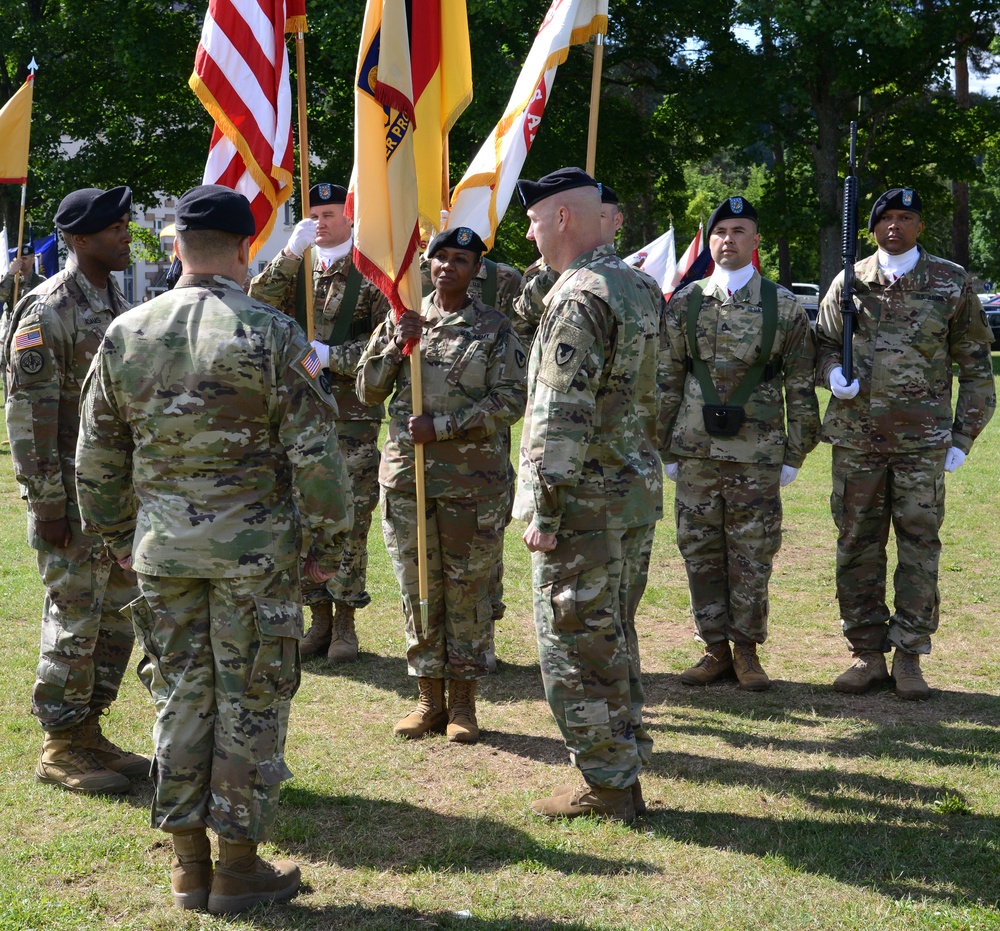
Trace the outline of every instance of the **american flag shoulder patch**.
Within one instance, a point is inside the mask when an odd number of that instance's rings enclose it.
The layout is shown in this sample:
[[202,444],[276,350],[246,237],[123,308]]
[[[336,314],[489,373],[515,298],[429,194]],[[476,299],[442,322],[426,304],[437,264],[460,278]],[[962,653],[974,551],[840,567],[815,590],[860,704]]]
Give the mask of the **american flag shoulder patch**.
[[43,345],[43,340],[41,328],[37,327],[17,334],[16,333],[14,341],[14,348],[19,351],[25,349]]
[[321,370],[321,363],[315,349],[311,348],[308,354],[304,357],[300,363],[310,377],[315,378]]

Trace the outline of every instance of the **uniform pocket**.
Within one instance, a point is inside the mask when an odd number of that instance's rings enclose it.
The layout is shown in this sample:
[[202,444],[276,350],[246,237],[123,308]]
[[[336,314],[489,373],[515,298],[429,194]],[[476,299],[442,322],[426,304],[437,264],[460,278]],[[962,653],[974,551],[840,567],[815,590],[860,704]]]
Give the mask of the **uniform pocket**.
[[298,645],[303,635],[303,622],[301,606],[286,601],[255,597],[257,634],[259,642],[241,701],[243,707],[250,710],[264,710],[276,701],[290,700],[298,689],[300,678]]

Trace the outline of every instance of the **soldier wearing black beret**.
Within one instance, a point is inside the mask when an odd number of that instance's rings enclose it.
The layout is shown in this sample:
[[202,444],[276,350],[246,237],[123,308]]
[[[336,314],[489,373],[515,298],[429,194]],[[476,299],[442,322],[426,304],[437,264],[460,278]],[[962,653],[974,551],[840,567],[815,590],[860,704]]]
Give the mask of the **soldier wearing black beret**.
[[[939,624],[938,572],[945,507],[945,475],[959,468],[994,412],[996,399],[990,349],[991,333],[968,271],[928,252],[917,242],[924,228],[922,199],[912,187],[893,187],[876,198],[868,222],[878,252],[855,263],[853,302],[857,312],[853,335],[854,378],[849,385],[842,369],[844,272],[836,277],[821,304],[817,322],[818,358],[816,382],[829,387],[832,397],[823,422],[823,440],[832,444],[832,511],[838,534],[836,584],[842,629],[855,661],[833,682],[836,691],[858,695],[892,679],[899,698],[918,701],[931,695],[922,668]],[[886,602],[889,522],[895,529],[897,556],[892,611]],[[884,654],[894,650],[890,671]]]

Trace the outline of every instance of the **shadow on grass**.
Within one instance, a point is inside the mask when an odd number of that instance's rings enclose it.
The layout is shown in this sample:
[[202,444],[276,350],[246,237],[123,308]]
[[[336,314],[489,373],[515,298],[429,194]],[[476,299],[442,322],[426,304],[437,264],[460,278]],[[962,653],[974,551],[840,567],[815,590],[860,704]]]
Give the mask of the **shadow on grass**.
[[1000,851],[999,819],[962,815],[928,815],[912,824],[863,819],[840,823],[826,820],[748,817],[734,813],[669,811],[645,816],[643,824],[664,839],[782,862],[793,870],[827,877],[895,898],[927,898],[960,905],[979,904],[993,909],[1000,898],[1000,875],[995,867]]
[[420,911],[408,908],[385,905],[368,908],[361,906],[324,906],[312,909],[294,900],[288,904],[245,913],[241,918],[251,924],[274,931],[299,931],[349,929],[363,928],[367,931],[398,931],[411,928],[460,929],[464,931],[588,931],[593,925],[561,921],[543,917],[520,916],[515,919],[483,919],[462,916],[450,911]]
[[392,870],[398,872],[490,872],[500,868],[521,866],[528,873],[547,868],[568,875],[656,874],[656,866],[638,860],[606,859],[544,845],[509,823],[485,816],[473,817],[449,815],[406,802],[355,795],[328,796],[300,787],[290,787],[281,795],[281,811],[273,840],[282,847],[313,860],[327,860],[346,869]]

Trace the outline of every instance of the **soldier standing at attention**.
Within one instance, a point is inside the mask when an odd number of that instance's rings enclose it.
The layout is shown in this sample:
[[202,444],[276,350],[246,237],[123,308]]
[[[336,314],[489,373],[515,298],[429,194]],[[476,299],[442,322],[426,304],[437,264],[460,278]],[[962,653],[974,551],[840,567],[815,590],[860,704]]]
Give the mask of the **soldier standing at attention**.
[[678,547],[685,562],[697,639],[706,645],[703,657],[679,677],[684,685],[706,685],[735,672],[741,690],[765,691],[771,683],[757,656],[757,646],[766,641],[772,561],[781,544],[781,488],[793,482],[806,456],[818,444],[819,420],[814,384],[815,345],[808,317],[791,292],[759,276],[751,261],[760,240],[755,207],[740,195],[724,200],[711,215],[706,231],[715,269],[711,277],[676,292],[668,306],[667,325],[670,361],[662,405],[666,474],[676,482],[675,512]]
[[35,271],[35,255],[33,246],[29,243],[22,244],[20,255],[11,262],[8,271],[0,281],[0,376],[2,376],[5,396],[7,391],[6,372],[6,362],[4,354],[4,348],[14,307],[13,298],[15,283],[17,283],[18,300],[46,280]]
[[[473,230],[458,226],[436,235],[427,248],[435,292],[424,298],[420,314],[408,310],[396,321],[389,317],[370,339],[357,374],[358,395],[368,404],[380,404],[391,395],[389,430],[380,468],[384,536],[402,594],[409,673],[417,677],[419,705],[396,724],[393,733],[409,739],[445,728],[449,741],[472,744],[480,736],[475,704],[477,680],[488,674],[493,644],[493,610],[490,587],[491,571],[501,556],[499,549],[509,504],[509,444],[505,430],[523,415],[526,392],[523,351],[507,317],[467,293],[486,246]],[[418,571],[414,447],[418,443],[424,445],[429,583],[426,633],[422,634]],[[411,339],[420,339],[423,414],[414,417],[410,364],[402,351]],[[445,706],[445,682],[450,699]]]
[[[299,553],[308,551],[302,573],[314,583],[330,578],[340,565],[342,537],[350,523],[352,506],[346,470],[338,446],[332,398],[316,353],[295,321],[242,292],[255,222],[246,197],[219,185],[202,185],[182,195],[176,209],[176,244],[185,271],[174,289],[137,308],[109,329],[83,389],[78,482],[83,520],[102,536],[117,561],[137,571],[141,596],[129,606],[147,656],[139,671],[156,704],[153,826],[173,835],[176,858],[171,878],[175,905],[229,914],[261,902],[291,899],[299,887],[299,869],[290,860],[271,865],[257,857],[257,844],[268,839],[276,817],[280,783],[291,776],[283,755],[290,705],[299,683],[298,641],[302,638]],[[218,835],[219,858],[213,879],[207,827]]]
[[545,309],[530,352],[528,402],[523,434],[514,516],[529,523],[523,539],[532,553],[535,620],[543,682],[548,703],[584,783],[560,787],[551,797],[532,803],[532,811],[548,818],[590,815],[630,822],[643,807],[638,779],[651,754],[652,741],[642,724],[642,700],[632,687],[638,684],[639,657],[629,614],[630,575],[639,563],[649,524],[662,515],[662,466],[655,446],[656,388],[661,310],[644,284],[605,244],[600,222],[601,202],[598,182],[578,168],[564,168],[533,182],[519,181],[518,193],[529,220],[528,238],[534,240],[545,262],[558,276],[545,301]]
[[[878,245],[877,253],[856,263],[853,301],[857,312],[852,345],[857,377],[848,385],[841,367],[843,323],[840,305],[844,273],[835,279],[822,302],[817,323],[818,357],[817,382],[829,387],[833,395],[824,419],[822,439],[833,445],[831,510],[838,530],[836,584],[843,629],[855,661],[833,684],[837,691],[861,694],[890,677],[884,654],[894,647],[891,675],[897,696],[914,701],[930,696],[919,660],[931,651],[931,638],[939,624],[938,570],[945,497],[944,473],[957,470],[995,411],[996,397],[990,350],[991,332],[969,274],[963,268],[926,252],[916,241],[923,229],[921,199],[913,188],[890,188],[875,201],[867,227]],[[886,604],[886,549],[890,525],[895,529],[897,552],[892,616]],[[958,398],[953,404],[953,368],[958,365]]]
[[337,427],[340,446],[351,478],[354,500],[354,522],[345,540],[340,569],[326,585],[306,584],[303,589],[304,603],[311,608],[312,625],[301,645],[302,658],[325,652],[330,663],[350,662],[358,657],[355,613],[372,601],[367,590],[368,534],[378,495],[378,435],[385,408],[381,404],[364,405],[355,393],[355,370],[368,339],[387,314],[389,303],[374,285],[363,278],[352,262],[353,239],[351,221],[343,214],[347,191],[340,185],[321,183],[310,188],[310,218],[297,223],[284,250],[251,282],[249,294],[303,321],[305,292],[302,258],[306,246],[313,245],[314,325],[314,346],[324,370],[322,377],[330,381],[337,408]]
[[132,779],[148,776],[150,760],[115,746],[102,733],[100,722],[116,698],[135,640],[131,622],[120,610],[137,596],[134,575],[121,569],[109,555],[101,539],[82,528],[74,477],[81,385],[109,324],[128,307],[111,273],[125,269],[131,261],[129,223],[132,191],[123,185],[107,191],[92,188],[75,191],[63,199],[54,218],[69,251],[67,266],[20,300],[14,310],[4,354],[8,362],[7,424],[15,478],[27,491],[29,544],[36,550],[39,572],[46,591],[42,616],[41,650],[31,708],[46,734],[35,776],[39,781],[87,793],[125,792]]

